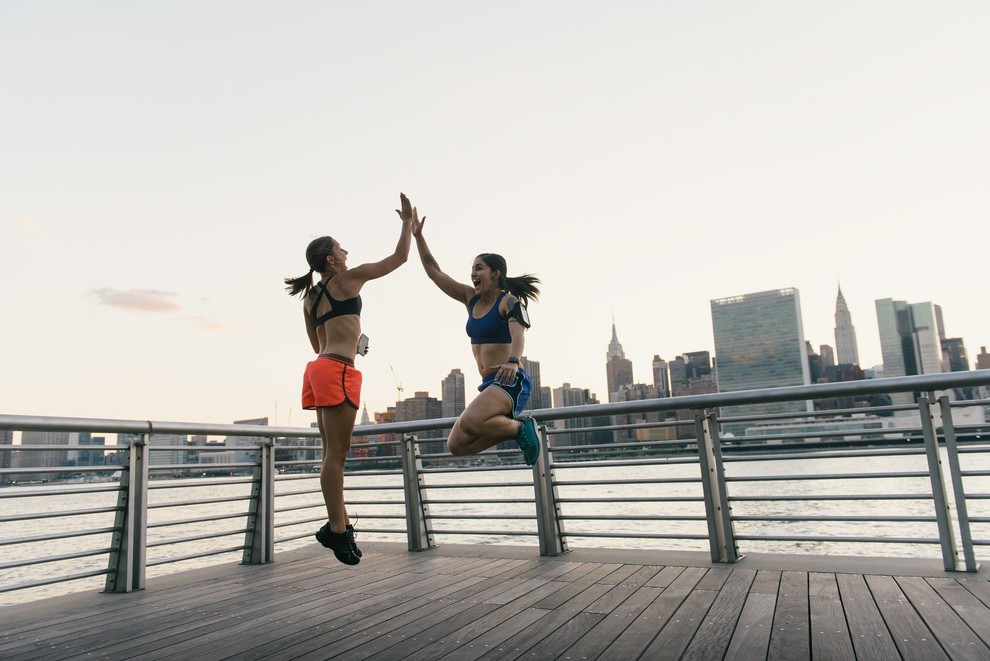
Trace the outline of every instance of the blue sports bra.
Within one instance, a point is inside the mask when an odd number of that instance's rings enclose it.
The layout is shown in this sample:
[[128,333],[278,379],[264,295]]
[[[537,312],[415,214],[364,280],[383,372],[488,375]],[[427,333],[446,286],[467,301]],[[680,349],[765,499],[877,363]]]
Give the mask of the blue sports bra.
[[[359,316],[362,308],[362,303],[360,295],[353,298],[342,301],[333,298],[322,280],[317,283],[320,291],[316,296],[310,312],[314,325],[318,327],[330,319],[341,316],[353,314]],[[318,317],[316,313],[321,299],[324,295],[331,305],[331,310],[325,314]]]
[[511,344],[512,340],[507,320],[501,318],[499,312],[499,305],[506,292],[503,291],[495,302],[490,311],[480,319],[473,316],[473,309],[480,296],[475,296],[469,301],[468,306],[469,317],[466,326],[466,331],[471,340],[471,344]]

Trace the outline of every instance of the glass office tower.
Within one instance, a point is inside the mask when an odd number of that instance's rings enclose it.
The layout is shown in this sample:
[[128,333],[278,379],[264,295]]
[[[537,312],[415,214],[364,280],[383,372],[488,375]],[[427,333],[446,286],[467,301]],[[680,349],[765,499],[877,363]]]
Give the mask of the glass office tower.
[[[799,295],[797,289],[789,288],[711,300],[718,392],[727,392],[811,384],[800,309]],[[812,411],[811,401],[798,401],[722,407],[720,414],[721,418],[762,414]],[[748,427],[758,423],[748,422],[733,423],[723,421],[723,431],[738,435]]]

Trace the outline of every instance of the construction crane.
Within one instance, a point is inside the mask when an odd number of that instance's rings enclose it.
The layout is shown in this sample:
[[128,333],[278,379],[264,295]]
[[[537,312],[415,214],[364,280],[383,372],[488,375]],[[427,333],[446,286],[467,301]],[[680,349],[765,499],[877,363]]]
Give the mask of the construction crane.
[[397,398],[396,403],[402,400],[402,395],[404,388],[398,380],[396,376],[395,371],[391,364],[389,366],[395,383],[397,394]]

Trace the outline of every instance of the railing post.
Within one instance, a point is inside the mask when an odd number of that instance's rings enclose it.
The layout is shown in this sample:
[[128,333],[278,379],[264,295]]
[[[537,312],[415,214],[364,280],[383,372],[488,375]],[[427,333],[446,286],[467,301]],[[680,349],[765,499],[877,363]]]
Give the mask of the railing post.
[[541,449],[540,455],[533,469],[538,533],[541,556],[555,556],[568,552],[568,548],[562,524],[559,517],[560,513],[557,490],[553,480],[553,474],[549,454],[549,442],[546,425],[539,426]]
[[258,447],[259,463],[255,471],[247,521],[247,529],[245,535],[245,547],[242,557],[242,564],[264,564],[273,562],[274,550],[274,439],[269,437]]
[[961,543],[963,552],[964,568],[966,572],[977,572],[980,565],[976,562],[971,531],[965,490],[962,478],[961,469],[950,403],[948,396],[943,394],[938,400],[940,408],[945,445],[955,503]]
[[694,417],[699,458],[708,526],[711,556],[713,562],[731,563],[738,562],[743,556],[738,555],[738,549],[735,542],[733,525],[730,512],[721,453],[718,425],[714,411],[708,411],[703,415],[699,413]]
[[108,564],[109,571],[105,584],[105,592],[128,592],[144,589],[146,573],[148,474],[148,434],[143,434],[130,442],[128,450],[128,464],[122,467],[118,505],[121,509],[116,513],[115,526],[118,530],[114,534]]
[[428,525],[429,510],[427,501],[424,495],[425,489],[425,484],[420,471],[422,464],[418,447],[415,436],[409,436],[401,434],[401,452],[404,484],[408,551],[421,551],[436,547]]
[[959,567],[958,550],[946,493],[931,405],[931,394],[919,395],[918,403],[921,425],[924,439],[937,523],[944,567],[946,571],[956,571]]

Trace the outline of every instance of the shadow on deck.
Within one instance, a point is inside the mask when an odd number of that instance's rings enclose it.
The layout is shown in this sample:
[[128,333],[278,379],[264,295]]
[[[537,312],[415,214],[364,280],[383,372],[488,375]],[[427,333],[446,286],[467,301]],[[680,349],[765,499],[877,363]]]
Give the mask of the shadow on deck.
[[0,658],[40,660],[104,656],[111,658],[362,659],[634,659],[638,658],[751,659],[809,659],[990,658],[990,584],[986,568],[975,574],[946,573],[939,561],[754,555],[732,566],[710,564],[705,554],[587,549],[542,559],[529,547],[448,546],[413,554],[400,544],[365,542],[362,564],[350,568],[335,561],[331,553],[317,546],[278,554],[276,563],[262,566],[222,565],[149,580],[148,590],[126,594],[81,593],[1,609]]

